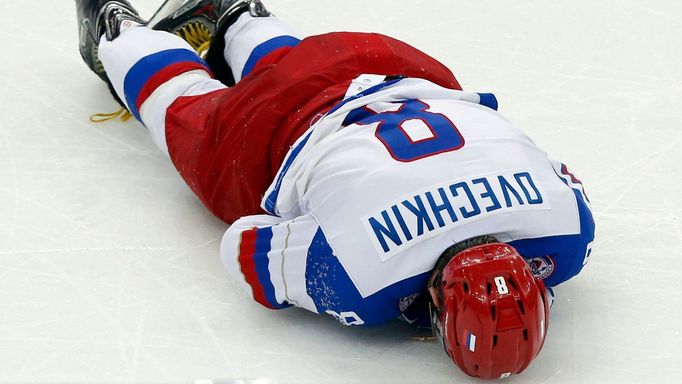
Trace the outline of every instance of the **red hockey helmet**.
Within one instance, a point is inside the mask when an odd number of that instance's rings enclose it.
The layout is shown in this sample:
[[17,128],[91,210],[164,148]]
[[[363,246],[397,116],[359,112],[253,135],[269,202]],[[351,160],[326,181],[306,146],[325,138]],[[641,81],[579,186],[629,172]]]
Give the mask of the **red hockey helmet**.
[[429,290],[433,299],[432,318],[434,332],[455,364],[468,375],[486,379],[498,379],[521,373],[538,354],[543,346],[549,323],[549,303],[543,281],[534,277],[525,261],[512,246],[497,242],[492,237],[485,237],[496,242],[483,241],[483,245],[476,245],[458,252],[447,261],[447,250],[435,270],[429,285]]

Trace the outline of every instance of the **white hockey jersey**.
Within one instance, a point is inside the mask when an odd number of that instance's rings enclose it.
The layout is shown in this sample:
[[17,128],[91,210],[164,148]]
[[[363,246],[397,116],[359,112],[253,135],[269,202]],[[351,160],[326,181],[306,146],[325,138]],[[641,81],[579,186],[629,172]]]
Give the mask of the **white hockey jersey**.
[[480,235],[491,235],[514,246],[528,261],[534,273],[552,287],[577,274],[588,260],[595,227],[582,185],[562,164],[552,161],[526,135],[497,112],[494,96],[446,89],[421,79],[397,79],[390,81],[371,75],[359,78],[351,88],[361,92],[347,98],[319,120],[294,145],[263,200],[263,207],[272,214],[243,217],[232,225],[224,236],[220,252],[227,267],[260,304],[276,309],[294,305],[319,313],[328,313],[348,325],[377,325],[399,316],[416,296],[424,291],[429,274],[442,252],[454,243]]

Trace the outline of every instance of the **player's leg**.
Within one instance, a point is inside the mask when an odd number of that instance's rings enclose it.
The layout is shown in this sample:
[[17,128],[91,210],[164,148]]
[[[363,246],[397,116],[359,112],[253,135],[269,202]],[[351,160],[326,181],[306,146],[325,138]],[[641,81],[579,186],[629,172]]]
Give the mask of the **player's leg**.
[[168,152],[165,137],[165,117],[167,108],[180,97],[201,95],[226,88],[223,84],[211,78],[209,69],[206,64],[186,41],[172,34],[147,28],[131,4],[124,0],[76,0],[80,30],[80,50],[86,64],[106,82],[114,92],[114,96],[141,122],[148,128],[155,142],[163,151]]
[[127,108],[149,131],[155,142],[164,152],[168,153],[166,137],[166,111],[175,101],[182,97],[200,97],[216,91],[227,91],[226,86],[211,77],[209,67],[184,40],[167,32],[155,31],[145,27],[134,27],[123,31],[119,37],[110,41],[105,36],[100,43],[99,56],[115,91],[124,102]]
[[100,38],[106,34],[110,40],[119,35],[121,29],[134,25],[142,25],[146,23],[126,0],[115,1],[101,0],[75,0],[79,33],[79,51],[86,65],[107,84],[112,95],[120,104],[124,105],[123,101],[117,95],[98,56]]
[[[145,23],[126,0],[76,0],[81,38],[81,52],[87,65],[109,84],[121,101],[149,130],[157,144],[166,152],[184,180],[210,210],[225,221],[231,222],[243,215],[258,212],[262,194],[272,179],[270,155],[272,136],[278,125],[275,121],[283,118],[282,114],[271,113],[269,104],[280,92],[272,92],[272,81],[279,84],[284,78],[270,79],[264,82],[252,81],[232,89],[211,78],[207,66],[186,41],[168,32],[156,31],[140,25]],[[237,37],[232,47],[248,47],[247,41],[231,34],[231,38]],[[189,3],[181,1],[175,5],[199,5],[195,0]],[[255,23],[246,23],[249,30]],[[243,74],[244,69],[235,64]]]
[[157,30],[163,30],[176,34],[186,40],[201,54],[208,47],[208,51],[204,57],[215,77],[226,85],[231,86],[253,70],[259,62],[274,63],[291,47],[296,45],[300,40],[297,33],[280,19],[271,14],[259,0],[166,0],[150,20],[149,26]]
[[226,43],[221,56],[230,68],[235,82],[239,82],[243,78],[263,67],[276,63],[294,47],[300,43],[299,34],[279,18],[272,16],[266,17],[254,16],[249,13],[243,13],[226,31],[222,40]]

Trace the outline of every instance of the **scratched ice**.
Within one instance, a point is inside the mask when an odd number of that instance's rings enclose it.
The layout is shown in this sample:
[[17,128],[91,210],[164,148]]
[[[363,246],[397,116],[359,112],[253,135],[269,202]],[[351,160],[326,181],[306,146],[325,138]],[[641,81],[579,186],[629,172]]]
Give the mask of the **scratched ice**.
[[[380,382],[475,383],[453,368],[437,344],[411,340],[417,333],[400,323],[373,329],[350,329],[300,310],[268,311],[249,301],[226,276],[218,256],[219,240],[227,225],[212,217],[198,202],[139,124],[114,122],[96,125],[88,121],[89,114],[117,109],[103,85],[83,65],[77,51],[77,31],[72,1],[0,1],[0,246],[0,382],[128,383],[133,382],[177,383],[205,379],[262,379],[261,383],[363,383]],[[273,11],[309,35],[332,30],[372,30],[394,35],[437,57],[452,68],[467,89],[497,93],[503,113],[557,159],[568,163],[584,182],[597,214],[598,236],[591,263],[580,277],[558,288],[548,341],[538,359],[523,376],[510,379],[509,383],[673,383],[682,378],[682,337],[679,324],[682,313],[682,166],[682,111],[682,51],[680,47],[682,3],[673,0],[537,1],[493,2],[358,0],[285,0],[268,2]],[[148,17],[162,0],[138,0],[142,13]]]

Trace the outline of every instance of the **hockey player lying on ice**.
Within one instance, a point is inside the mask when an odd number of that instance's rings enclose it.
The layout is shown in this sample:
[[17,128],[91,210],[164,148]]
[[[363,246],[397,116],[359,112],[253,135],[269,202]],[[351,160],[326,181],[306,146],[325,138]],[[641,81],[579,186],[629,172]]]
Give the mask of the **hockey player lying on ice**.
[[[439,62],[405,43],[379,34],[333,33],[302,39],[257,0],[168,0],[148,23],[124,0],[76,0],[82,55],[89,67],[108,83],[125,107],[146,127],[159,147],[168,155],[182,177],[211,212],[231,224],[219,250],[227,268],[258,303],[275,310],[293,306],[333,316],[346,325],[379,325],[399,317],[418,324],[430,321],[447,354],[464,373],[481,378],[502,378],[522,372],[537,355],[547,335],[551,288],[578,274],[589,258],[595,227],[581,182],[562,164],[551,160],[525,134],[498,113],[495,96],[463,91],[453,74]],[[204,60],[193,50],[209,32],[213,36]]]

